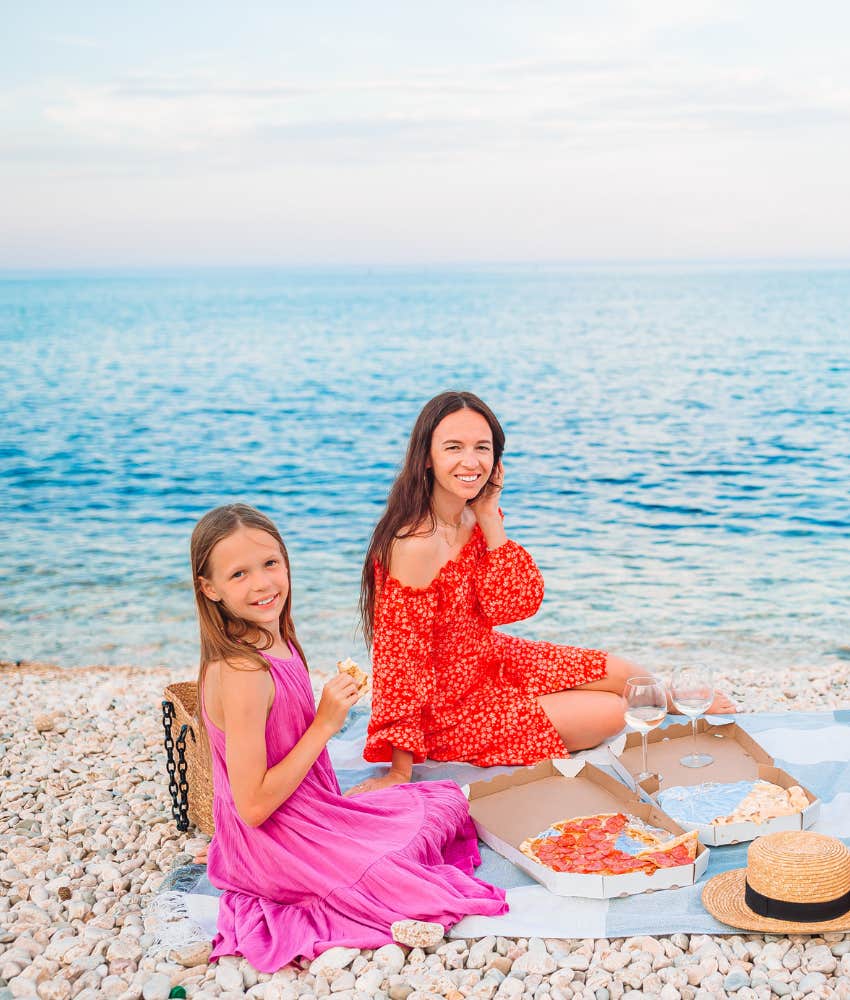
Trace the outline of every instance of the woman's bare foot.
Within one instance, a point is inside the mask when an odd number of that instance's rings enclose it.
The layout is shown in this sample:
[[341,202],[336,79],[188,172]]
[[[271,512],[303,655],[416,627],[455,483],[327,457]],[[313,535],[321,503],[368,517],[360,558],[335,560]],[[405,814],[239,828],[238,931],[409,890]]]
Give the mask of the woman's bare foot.
[[195,854],[194,861],[195,864],[207,864],[208,852],[208,845],[200,850]]
[[395,771],[391,768],[388,772],[381,776],[367,779],[356,785],[344,793],[344,796],[348,797],[400,784],[408,783],[412,780],[410,775],[406,775]]
[[715,715],[732,714],[738,711],[737,705],[723,692],[716,692],[713,702],[705,714],[710,715]]

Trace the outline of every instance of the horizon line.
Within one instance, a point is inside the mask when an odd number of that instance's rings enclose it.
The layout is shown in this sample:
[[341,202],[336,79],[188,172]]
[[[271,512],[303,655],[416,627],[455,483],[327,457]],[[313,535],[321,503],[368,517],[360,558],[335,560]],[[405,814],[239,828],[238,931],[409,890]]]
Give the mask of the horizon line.
[[347,272],[396,271],[448,271],[513,269],[540,270],[549,268],[565,270],[679,268],[778,270],[837,270],[850,269],[850,257],[827,256],[823,257],[760,257],[618,258],[483,260],[430,260],[418,262],[374,261],[323,262],[207,263],[57,265],[53,264],[19,267],[0,266],[0,280],[45,276],[100,276],[178,274],[228,271],[239,272],[302,272],[333,271]]

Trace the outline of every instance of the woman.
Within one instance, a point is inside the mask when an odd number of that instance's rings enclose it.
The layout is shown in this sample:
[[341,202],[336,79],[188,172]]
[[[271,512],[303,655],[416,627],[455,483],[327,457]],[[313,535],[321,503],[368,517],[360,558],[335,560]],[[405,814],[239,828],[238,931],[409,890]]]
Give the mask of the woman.
[[[351,790],[357,792],[409,781],[413,764],[425,759],[464,760],[478,765],[527,764],[594,746],[620,731],[623,725],[622,693],[626,679],[647,674],[634,664],[604,652],[518,638],[499,633],[493,627],[530,617],[537,611],[543,596],[543,580],[529,553],[506,536],[498,500],[505,479],[501,460],[505,435],[495,415],[477,396],[466,392],[446,392],[428,402],[415,422],[403,468],[391,490],[386,509],[373,534],[363,570],[361,601],[364,634],[373,651],[373,709],[364,756],[371,762],[390,761],[390,771]],[[719,694],[710,711],[735,711],[728,699]]]

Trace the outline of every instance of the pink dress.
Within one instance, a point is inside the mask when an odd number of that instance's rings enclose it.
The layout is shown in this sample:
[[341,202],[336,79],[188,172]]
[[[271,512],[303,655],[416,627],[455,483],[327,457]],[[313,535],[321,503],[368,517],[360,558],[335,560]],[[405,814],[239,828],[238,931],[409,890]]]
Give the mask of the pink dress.
[[[497,915],[508,911],[504,891],[474,878],[473,869],[481,862],[465,796],[453,781],[438,781],[400,785],[349,798],[343,797],[325,749],[295,791],[259,828],[246,825],[235,808],[225,763],[225,734],[214,726],[203,708],[212,751],[215,833],[208,854],[208,878],[223,891],[211,959],[229,955],[244,955],[259,972],[274,972],[300,955],[310,959],[333,945],[372,949],[391,942],[390,924],[409,917],[451,925],[469,914]],[[265,733],[269,768],[288,754],[316,715],[309,676],[298,654],[284,661],[265,654],[276,690]]]

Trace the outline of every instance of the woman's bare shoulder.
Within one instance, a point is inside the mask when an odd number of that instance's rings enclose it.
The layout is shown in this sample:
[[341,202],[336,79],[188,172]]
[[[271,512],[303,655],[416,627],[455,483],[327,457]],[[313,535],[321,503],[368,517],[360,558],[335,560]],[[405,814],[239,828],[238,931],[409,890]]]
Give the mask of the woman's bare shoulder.
[[414,531],[406,529],[394,540],[390,552],[389,574],[405,586],[421,589],[427,588],[439,571],[440,548],[438,535],[426,529]]

